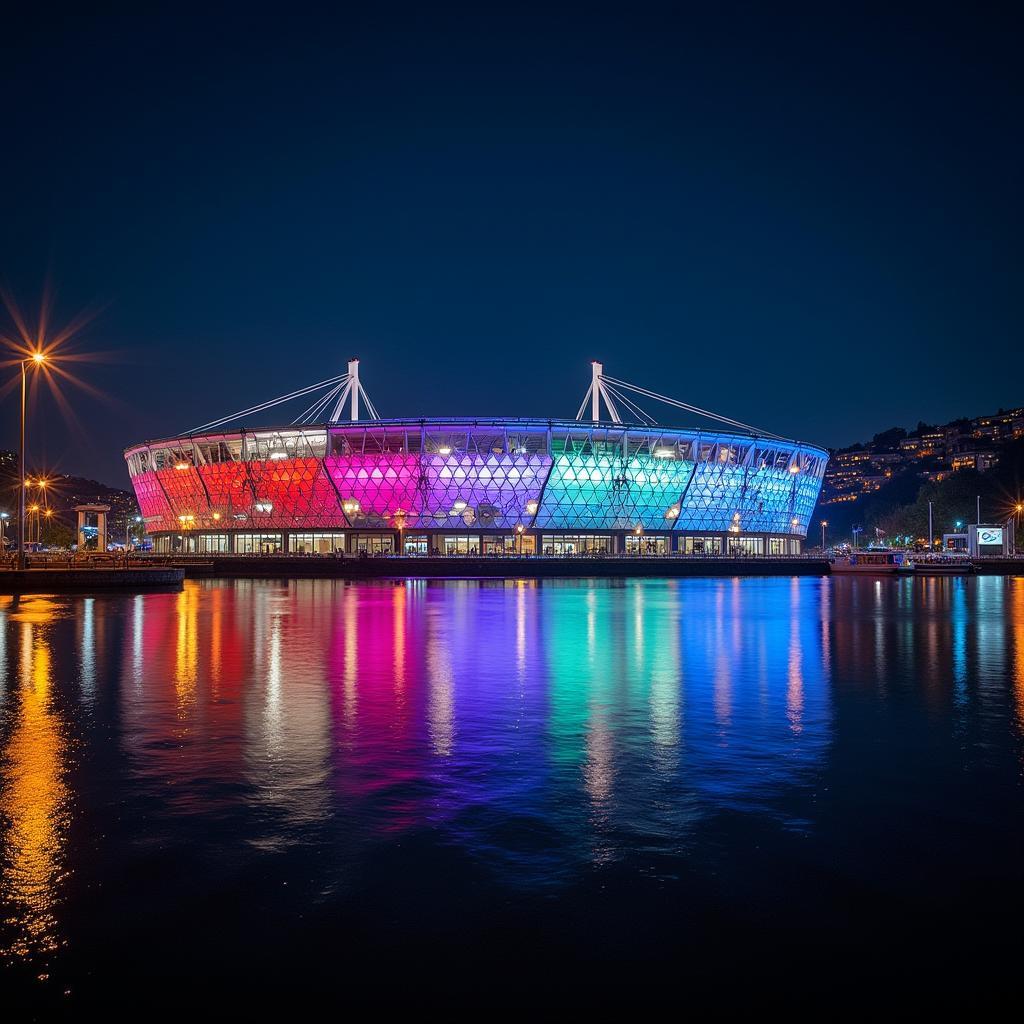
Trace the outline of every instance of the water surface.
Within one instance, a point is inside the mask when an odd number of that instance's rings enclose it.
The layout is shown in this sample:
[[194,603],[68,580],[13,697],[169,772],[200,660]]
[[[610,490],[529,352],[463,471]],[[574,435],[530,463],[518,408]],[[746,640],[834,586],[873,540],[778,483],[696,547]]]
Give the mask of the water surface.
[[76,1006],[136,992],[167,997],[206,987],[235,997],[382,983],[390,996],[547,993],[575,1001],[619,989],[652,996],[677,985],[794,978],[805,991],[836,977],[907,979],[913,962],[964,988],[1017,956],[1000,934],[1021,921],[1024,741],[1024,579],[988,577],[961,580],[775,579],[346,583],[342,581],[190,581],[181,593],[129,596],[0,598],[0,953],[4,980],[19,997]]

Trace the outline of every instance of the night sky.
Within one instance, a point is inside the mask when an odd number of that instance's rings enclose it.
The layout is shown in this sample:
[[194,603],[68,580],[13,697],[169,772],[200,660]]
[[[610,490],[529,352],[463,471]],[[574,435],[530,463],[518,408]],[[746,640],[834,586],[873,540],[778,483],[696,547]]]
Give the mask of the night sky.
[[[354,9],[333,20],[96,18],[4,27],[0,47],[5,132],[0,174],[0,277],[29,311],[50,281],[58,326],[86,309],[97,314],[78,339],[78,350],[108,352],[107,361],[72,366],[104,398],[69,390],[81,426],[67,426],[44,395],[33,418],[35,464],[126,484],[121,451],[129,442],[164,436],[336,373],[357,353],[366,386],[382,415],[575,415],[594,357],[611,373],[785,435],[837,447],[884,429],[1024,404],[1021,240],[1024,236],[1021,31],[996,9],[921,7],[906,17],[857,5],[801,10],[636,6],[492,11],[420,8]],[[5,394],[0,447],[16,447],[16,402]],[[663,423],[688,420],[652,407]]]

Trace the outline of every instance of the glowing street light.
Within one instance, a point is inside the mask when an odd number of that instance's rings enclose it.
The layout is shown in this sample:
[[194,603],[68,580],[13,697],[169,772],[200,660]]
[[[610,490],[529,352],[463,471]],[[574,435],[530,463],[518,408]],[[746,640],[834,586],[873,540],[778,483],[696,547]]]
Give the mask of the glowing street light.
[[21,406],[20,429],[19,500],[18,529],[17,533],[18,545],[17,568],[23,571],[26,566],[25,549],[25,498],[26,482],[24,477],[26,461],[26,416],[27,374],[30,366],[38,368],[44,364],[46,357],[42,351],[37,350],[28,358],[21,361]]
[[821,523],[822,537],[821,546],[823,552],[826,547],[826,529],[829,523],[825,520],[822,520]]

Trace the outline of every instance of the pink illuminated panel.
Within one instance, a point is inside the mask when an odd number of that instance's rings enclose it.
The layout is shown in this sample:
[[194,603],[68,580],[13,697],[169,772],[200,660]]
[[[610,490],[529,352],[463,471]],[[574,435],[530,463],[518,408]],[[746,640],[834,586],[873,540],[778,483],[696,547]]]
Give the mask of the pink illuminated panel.
[[151,471],[135,476],[132,481],[142,516],[146,523],[147,529],[151,531],[169,530],[175,528],[177,524],[155,473]]
[[404,512],[406,526],[418,525],[423,498],[420,482],[420,461],[418,456],[400,453],[366,454],[328,456],[325,461],[327,470],[340,496],[347,520],[353,525],[376,526],[393,526],[395,513]]
[[169,467],[155,472],[170,504],[171,517],[173,521],[172,529],[178,528],[182,516],[194,518],[190,522],[197,522],[207,509],[207,503],[204,489],[197,470],[189,464],[186,468]]

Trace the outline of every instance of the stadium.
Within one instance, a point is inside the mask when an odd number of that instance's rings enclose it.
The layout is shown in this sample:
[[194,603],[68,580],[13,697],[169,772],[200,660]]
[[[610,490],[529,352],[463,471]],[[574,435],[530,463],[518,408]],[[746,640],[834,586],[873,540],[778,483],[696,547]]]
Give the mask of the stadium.
[[[359,379],[359,360],[350,361],[349,372],[207,424],[176,437],[134,445],[124,452],[140,509],[156,551],[187,554],[420,555],[690,555],[775,556],[800,554],[827,464],[826,450],[786,439],[605,375],[601,364],[593,363],[591,383],[575,420],[516,418],[379,418]],[[650,398],[717,423],[713,429],[660,427],[638,402]],[[290,426],[253,428],[227,426],[302,397],[316,398]]]

